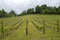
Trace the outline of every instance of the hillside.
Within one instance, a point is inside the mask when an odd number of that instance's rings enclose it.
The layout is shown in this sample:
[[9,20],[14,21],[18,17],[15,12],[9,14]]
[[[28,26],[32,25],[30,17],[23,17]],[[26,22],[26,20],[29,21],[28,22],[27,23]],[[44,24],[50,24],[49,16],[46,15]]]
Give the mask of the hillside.
[[16,17],[2,18],[0,18],[0,40],[60,40],[60,15],[44,15],[38,14],[34,14],[32,15],[28,15]]

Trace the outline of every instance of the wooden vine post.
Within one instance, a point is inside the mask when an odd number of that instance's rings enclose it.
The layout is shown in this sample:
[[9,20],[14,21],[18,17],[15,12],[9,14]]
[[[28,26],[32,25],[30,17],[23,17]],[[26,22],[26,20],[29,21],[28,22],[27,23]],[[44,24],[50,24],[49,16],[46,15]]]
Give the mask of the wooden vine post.
[[57,19],[57,32],[59,32],[59,21]]
[[28,34],[28,19],[26,22],[26,37]]
[[3,40],[4,36],[4,28],[3,21],[1,21],[1,40]]
[[45,28],[44,19],[43,21],[43,29],[42,27],[43,31],[43,34],[45,34]]

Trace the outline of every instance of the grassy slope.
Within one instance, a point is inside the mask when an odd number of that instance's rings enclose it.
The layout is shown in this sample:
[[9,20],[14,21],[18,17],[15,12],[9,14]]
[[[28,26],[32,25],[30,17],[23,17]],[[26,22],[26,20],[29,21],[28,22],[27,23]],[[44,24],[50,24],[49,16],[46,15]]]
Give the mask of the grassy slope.
[[[46,20],[46,21],[49,21],[53,23],[56,23],[56,20],[59,20],[59,23],[60,23],[60,15],[26,15],[26,16],[21,16],[21,17],[13,17],[7,20],[7,18],[5,19],[4,20],[3,19],[0,19],[0,20],[3,20],[4,22],[7,22],[7,24],[8,26],[6,26],[4,28],[9,27],[7,29],[9,29],[10,27],[13,28],[10,26],[11,24],[14,23],[13,21],[18,21],[18,19],[22,19],[25,20],[21,26],[18,28],[18,30],[14,31],[9,35],[3,38],[3,40],[53,40],[54,39],[54,40],[60,40],[60,32],[57,33],[57,32],[54,31],[51,29],[46,28],[46,34],[42,34],[42,32],[37,29],[36,28],[32,23],[31,21],[34,21],[34,23],[39,27],[42,27],[43,26],[42,23],[39,23],[33,20],[36,20],[40,22],[42,22],[42,20]],[[26,36],[26,31],[25,31],[25,28],[26,28],[26,20],[28,20],[28,35]],[[53,26],[56,26],[56,25],[53,25]],[[52,24],[49,24],[52,25]],[[0,26],[1,27],[1,25]],[[55,37],[57,37],[55,38]],[[52,38],[54,38],[52,39]],[[17,20],[16,20],[17,19]],[[9,20],[9,21],[8,20]],[[11,21],[10,21],[11,20]],[[10,22],[9,22],[10,21]],[[11,22],[12,22],[12,23]],[[6,24],[5,24],[6,25]]]

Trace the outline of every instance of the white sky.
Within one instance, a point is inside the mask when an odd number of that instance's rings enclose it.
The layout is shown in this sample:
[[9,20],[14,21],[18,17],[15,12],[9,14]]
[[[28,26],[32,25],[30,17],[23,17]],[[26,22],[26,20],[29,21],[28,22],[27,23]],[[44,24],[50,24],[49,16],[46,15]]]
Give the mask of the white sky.
[[28,9],[29,8],[33,8],[37,5],[41,5],[46,4],[49,6],[60,6],[60,0],[0,0],[0,11],[2,8],[5,9],[8,13],[11,9],[15,11],[17,12],[15,13],[19,13],[18,14],[22,12],[24,10]]

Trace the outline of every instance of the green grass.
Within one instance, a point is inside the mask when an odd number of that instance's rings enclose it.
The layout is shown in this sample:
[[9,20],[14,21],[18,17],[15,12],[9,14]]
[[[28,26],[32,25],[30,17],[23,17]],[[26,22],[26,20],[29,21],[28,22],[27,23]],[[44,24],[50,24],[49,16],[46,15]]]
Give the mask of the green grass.
[[[1,28],[2,26],[1,26],[1,21],[3,21],[3,23],[4,24],[3,27],[4,27],[4,31],[5,33],[4,34],[5,34],[4,38],[2,38],[3,40],[60,40],[60,15],[40,15],[40,14],[35,14],[35,15],[25,15],[25,16],[20,16],[20,17],[10,17],[10,18],[3,18],[2,19],[0,18],[0,36],[1,36]],[[44,20],[44,24],[46,24],[44,26],[45,27],[45,34],[43,34],[43,32],[41,28],[43,28],[43,20]],[[28,20],[28,27],[27,27],[28,34],[26,35],[26,22]],[[57,20],[59,20],[59,32],[56,31],[58,29],[56,27],[58,26],[56,24],[57,24]],[[9,35],[8,36],[6,36],[6,33],[9,33]],[[23,23],[20,25],[20,24],[23,21]],[[32,22],[34,22],[35,23],[35,25]],[[13,27],[12,25],[14,25]],[[35,25],[37,26],[35,27]],[[15,29],[17,27],[17,29]],[[38,27],[37,29],[36,27]],[[54,30],[53,28],[55,28]],[[12,29],[11,31],[10,29]],[[22,20],[21,20],[22,19]],[[17,23],[18,22],[18,23]],[[15,23],[16,23],[16,24]],[[15,25],[14,24],[15,24]]]

